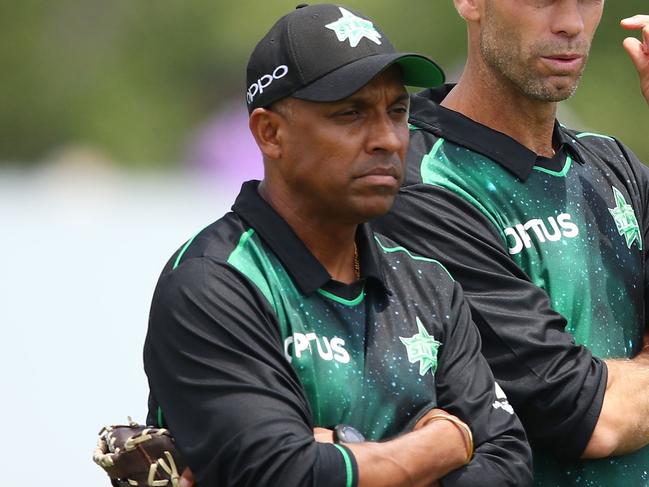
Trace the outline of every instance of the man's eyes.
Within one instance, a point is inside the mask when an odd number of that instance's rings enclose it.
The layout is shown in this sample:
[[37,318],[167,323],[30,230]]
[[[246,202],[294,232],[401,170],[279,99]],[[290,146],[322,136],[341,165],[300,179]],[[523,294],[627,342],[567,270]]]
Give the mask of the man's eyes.
[[346,110],[338,113],[337,115],[339,116],[346,117],[358,116],[362,113],[360,111],[355,109],[350,109],[352,110]]
[[409,114],[409,107],[405,105],[397,105],[399,106],[392,107],[390,111],[393,114],[397,116],[408,116]]
[[[337,111],[331,115],[332,119],[344,121],[350,121],[360,119],[371,114],[371,110],[360,108],[348,108]],[[387,113],[391,116],[395,116],[399,117],[410,114],[408,105],[400,103],[388,108]]]

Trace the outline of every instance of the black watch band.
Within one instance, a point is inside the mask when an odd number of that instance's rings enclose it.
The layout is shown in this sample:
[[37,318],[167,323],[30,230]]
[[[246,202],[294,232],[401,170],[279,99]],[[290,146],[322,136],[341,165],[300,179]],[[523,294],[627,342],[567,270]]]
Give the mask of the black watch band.
[[364,436],[355,428],[349,425],[339,424],[334,426],[333,431],[334,443],[361,443],[366,441]]

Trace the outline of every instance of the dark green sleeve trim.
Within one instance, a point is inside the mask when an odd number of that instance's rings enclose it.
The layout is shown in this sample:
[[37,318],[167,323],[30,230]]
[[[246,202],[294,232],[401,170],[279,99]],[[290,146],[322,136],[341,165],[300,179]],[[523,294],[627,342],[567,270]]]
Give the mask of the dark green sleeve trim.
[[164,426],[164,421],[161,407],[158,406],[157,411],[157,425],[159,428],[163,428]]
[[345,463],[346,473],[346,487],[354,487],[356,484],[355,480],[354,467],[354,463],[352,460],[350,453],[347,448],[339,444],[333,444],[341,453],[343,457]]

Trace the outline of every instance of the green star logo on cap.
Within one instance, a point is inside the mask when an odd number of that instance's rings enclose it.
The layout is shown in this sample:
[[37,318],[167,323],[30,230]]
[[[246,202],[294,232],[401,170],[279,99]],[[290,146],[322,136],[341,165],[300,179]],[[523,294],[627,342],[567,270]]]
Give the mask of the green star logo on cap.
[[642,238],[640,232],[638,223],[632,206],[627,203],[622,193],[617,188],[612,187],[617,207],[608,209],[613,217],[619,234],[625,237],[627,247],[630,249],[633,243],[637,241],[639,249],[642,250]]
[[438,348],[442,344],[429,334],[417,316],[416,320],[419,333],[415,334],[410,338],[399,337],[402,343],[406,346],[409,363],[413,363],[419,362],[420,369],[419,370],[420,375],[423,376],[430,370],[434,375],[437,367],[437,360]]
[[343,16],[335,22],[326,25],[326,28],[333,30],[336,34],[339,41],[342,42],[349,40],[351,47],[357,47],[361,40],[365,38],[381,46],[381,35],[375,28],[371,21],[361,18],[341,7],[338,7]]

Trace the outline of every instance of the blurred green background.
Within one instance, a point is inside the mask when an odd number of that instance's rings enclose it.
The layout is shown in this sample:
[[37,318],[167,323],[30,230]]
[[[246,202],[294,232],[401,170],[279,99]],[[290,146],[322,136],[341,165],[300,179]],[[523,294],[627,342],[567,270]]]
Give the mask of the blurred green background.
[[[29,0],[0,2],[0,220],[5,230],[0,241],[0,255],[5,256],[0,280],[2,343],[6,344],[0,358],[0,392],[8,399],[0,403],[0,415],[11,419],[2,430],[10,442],[0,442],[0,458],[10,458],[12,463],[2,480],[7,486],[36,487],[52,484],[51,473],[60,470],[59,458],[73,459],[74,477],[65,484],[82,487],[108,484],[105,474],[90,460],[100,426],[120,423],[129,415],[144,421],[148,388],[140,360],[151,296],[161,268],[176,248],[230,208],[241,181],[261,172],[259,153],[247,131],[244,72],[250,50],[276,19],[294,7],[300,0],[241,0],[232,2],[195,0]],[[620,18],[642,11],[649,14],[649,0],[609,0],[592,58],[578,94],[561,109],[561,119],[578,128],[619,136],[649,163],[649,109],[640,94],[635,70],[620,45],[625,34],[618,26]],[[465,40],[464,25],[448,0],[369,1],[349,0],[348,5],[369,15],[381,25],[399,48],[429,54],[444,66],[451,80],[456,78],[464,62]],[[36,469],[32,457],[15,453],[33,450],[33,437],[58,438],[56,455],[41,455]]]
[[[0,165],[33,165],[68,146],[87,145],[125,166],[182,166],[190,132],[233,98],[243,104],[245,66],[249,52],[275,19],[295,6],[296,0],[251,1],[157,0],[60,0],[53,2],[30,0],[9,3],[5,0],[1,12],[0,75]],[[649,13],[648,0],[616,0],[607,2],[605,15],[593,48],[591,60],[577,95],[567,103],[568,123],[586,129],[621,137],[645,161],[649,161],[649,110],[639,94],[636,74],[620,43],[627,34],[619,28],[619,19],[640,12]],[[465,47],[464,25],[449,0],[413,0],[403,1],[349,0],[346,4],[365,13],[381,25],[400,49],[424,52],[441,62],[453,80],[462,66]]]

